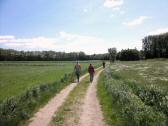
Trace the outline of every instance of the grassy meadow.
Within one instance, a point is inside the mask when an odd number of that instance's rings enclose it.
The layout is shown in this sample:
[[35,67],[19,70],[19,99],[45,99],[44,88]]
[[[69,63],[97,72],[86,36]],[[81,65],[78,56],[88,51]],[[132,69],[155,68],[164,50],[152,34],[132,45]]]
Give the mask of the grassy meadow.
[[109,125],[124,126],[141,126],[139,125],[148,126],[167,126],[168,122],[168,64],[168,59],[158,59],[156,60],[137,61],[125,62],[117,62],[106,68],[104,74],[102,74],[98,85],[98,92],[101,105],[102,105],[102,109],[104,113],[105,119]]
[[[0,102],[0,125],[2,126],[21,125],[25,125],[26,121],[27,120],[42,106],[46,104],[50,98],[60,91],[66,86],[73,81],[74,81],[74,77],[75,77],[73,72],[74,66],[76,62],[64,62],[60,61],[58,62],[48,61],[22,62],[18,62],[14,61],[16,62],[0,62]],[[91,63],[95,66],[95,68],[100,66],[102,62],[98,61],[81,61],[80,63],[82,67],[82,71],[81,74],[83,74],[87,72],[88,65]]]
[[162,91],[167,92],[168,90],[168,60],[166,59],[162,59],[158,60],[151,60],[141,61],[123,62],[117,62],[111,66],[112,73],[114,73],[114,76],[122,79],[126,79],[130,81],[135,81],[141,84],[141,85],[148,86],[156,86],[156,87],[161,89]]
[[[24,61],[26,62],[20,61],[16,61],[12,62],[10,61],[6,61],[4,62],[0,62],[0,101],[1,101],[8,97],[12,96],[16,96],[20,94],[29,88],[33,87],[34,86],[48,83],[49,84],[59,80],[66,74],[72,73],[74,68],[75,62],[66,62],[56,61],[58,62],[50,61]],[[82,66],[82,69],[86,69],[88,67],[89,63],[92,63],[92,61],[80,62]],[[94,63],[92,64],[97,65],[101,63],[94,61],[93,61]]]

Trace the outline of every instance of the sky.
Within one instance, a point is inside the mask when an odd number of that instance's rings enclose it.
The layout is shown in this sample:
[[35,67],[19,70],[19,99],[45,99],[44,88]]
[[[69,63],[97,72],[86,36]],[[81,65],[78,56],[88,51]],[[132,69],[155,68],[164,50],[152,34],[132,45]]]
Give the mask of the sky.
[[133,48],[142,49],[142,40],[145,36],[158,34],[168,32],[168,0],[0,0],[0,48],[4,48],[28,51],[36,51],[49,50],[69,52],[74,52],[83,51],[87,54],[100,53],[106,53],[109,48],[116,47],[119,52],[122,49]]

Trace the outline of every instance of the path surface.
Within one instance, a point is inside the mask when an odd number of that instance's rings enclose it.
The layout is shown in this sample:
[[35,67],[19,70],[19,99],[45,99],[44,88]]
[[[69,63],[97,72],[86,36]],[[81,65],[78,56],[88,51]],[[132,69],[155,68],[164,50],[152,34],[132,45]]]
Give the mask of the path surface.
[[80,120],[79,122],[79,126],[105,126],[105,124],[103,120],[103,116],[99,102],[97,96],[97,86],[96,88],[97,84],[98,78],[100,74],[102,71],[101,69],[95,76],[93,81],[90,85],[88,89],[85,97],[84,104],[82,107],[83,111],[81,114]]
[[[47,105],[40,109],[30,120],[29,126],[47,126],[50,122],[51,121],[53,116],[54,116],[54,114],[58,109],[64,102],[69,94],[74,88],[77,84],[78,83],[73,83],[65,87],[62,91],[49,101]],[[87,75],[88,77],[88,74],[87,74],[83,75],[80,79],[81,82]]]

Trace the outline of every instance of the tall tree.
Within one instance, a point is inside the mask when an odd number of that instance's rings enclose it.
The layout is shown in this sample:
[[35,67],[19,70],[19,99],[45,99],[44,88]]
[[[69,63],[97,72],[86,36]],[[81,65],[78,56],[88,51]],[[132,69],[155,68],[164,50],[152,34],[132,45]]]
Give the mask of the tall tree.
[[117,49],[115,48],[109,48],[108,50],[109,54],[109,58],[111,63],[115,61],[116,59],[117,53]]
[[168,58],[168,33],[164,33],[164,34],[150,36],[146,36],[142,41],[143,46],[143,50],[146,58],[148,59],[149,58]]

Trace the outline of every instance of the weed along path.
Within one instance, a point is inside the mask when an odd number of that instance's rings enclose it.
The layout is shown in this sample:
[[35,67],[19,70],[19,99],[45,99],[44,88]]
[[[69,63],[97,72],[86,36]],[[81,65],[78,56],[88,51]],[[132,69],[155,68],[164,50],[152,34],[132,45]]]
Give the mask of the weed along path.
[[83,106],[82,107],[83,110],[81,114],[79,122],[79,126],[105,126],[105,124],[103,120],[103,114],[101,110],[101,109],[97,96],[97,83],[99,76],[102,71],[101,69],[95,76],[93,82],[90,84],[85,97]]
[[[58,110],[63,104],[66,100],[71,91],[79,84],[76,83],[72,83],[66,87],[59,93],[48,102],[48,104],[47,104],[36,113],[35,114],[29,121],[29,122],[28,126],[48,126],[50,122],[51,122],[53,117]],[[87,77],[89,75],[87,74],[83,75],[80,79],[80,81],[81,81]],[[100,68],[95,69],[98,70],[102,68]]]

